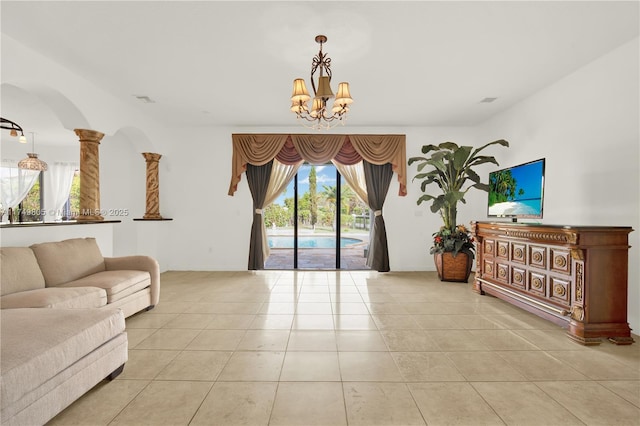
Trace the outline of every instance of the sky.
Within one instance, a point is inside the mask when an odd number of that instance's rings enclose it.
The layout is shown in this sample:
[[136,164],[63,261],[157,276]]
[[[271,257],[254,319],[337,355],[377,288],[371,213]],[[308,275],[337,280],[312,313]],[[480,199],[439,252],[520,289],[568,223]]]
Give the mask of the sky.
[[[316,166],[316,173],[317,193],[323,192],[323,185],[334,186],[336,185],[336,168],[331,164],[327,165]],[[311,169],[311,165],[305,164],[298,170],[299,197],[300,196],[309,190],[309,173]],[[294,195],[294,180],[292,180],[283,195],[281,195],[276,199],[275,203],[284,205],[284,198],[292,198]]]
[[[542,186],[541,178],[543,175],[543,162],[539,160],[520,167],[516,167],[512,169],[512,175],[516,180],[517,185],[516,196],[516,200],[537,199],[541,198]],[[521,187],[524,191],[524,195],[520,196],[517,195],[518,191]]]

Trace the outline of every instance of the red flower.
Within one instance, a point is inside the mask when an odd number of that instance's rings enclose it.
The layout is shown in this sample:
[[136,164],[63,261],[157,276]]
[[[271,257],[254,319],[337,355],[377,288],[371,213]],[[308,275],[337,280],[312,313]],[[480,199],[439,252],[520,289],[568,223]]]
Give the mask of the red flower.
[[442,242],[442,238],[440,236],[436,236],[434,239],[434,240],[436,243],[440,243]]

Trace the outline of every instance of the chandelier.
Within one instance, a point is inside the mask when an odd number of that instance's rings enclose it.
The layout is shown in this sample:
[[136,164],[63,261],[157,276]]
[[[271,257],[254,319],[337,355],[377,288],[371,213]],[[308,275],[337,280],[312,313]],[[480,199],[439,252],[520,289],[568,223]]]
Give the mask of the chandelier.
[[10,135],[14,137],[18,136],[18,130],[21,135],[19,138],[19,143],[27,143],[22,127],[16,123],[10,120],[0,117],[0,128],[10,130]]
[[[28,157],[18,162],[18,168],[20,169],[36,171],[47,171],[48,167],[47,163],[39,159],[37,154],[34,152],[27,153]],[[32,150],[35,151],[35,133],[31,131],[32,137]]]
[[[338,92],[335,96],[331,89],[330,83],[332,75],[330,67],[331,59],[323,53],[322,46],[327,40],[327,36],[319,35],[314,40],[321,45],[319,53],[313,58],[311,72],[311,83],[314,94],[311,111],[309,111],[307,102],[311,99],[303,78],[294,79],[293,87],[291,111],[295,113],[302,124],[306,127],[318,130],[329,129],[340,123],[344,125],[350,104],[354,101],[349,93],[349,82],[341,82],[338,86]],[[327,103],[330,98],[335,98],[331,109],[329,110]],[[313,75],[319,70],[317,85]]]

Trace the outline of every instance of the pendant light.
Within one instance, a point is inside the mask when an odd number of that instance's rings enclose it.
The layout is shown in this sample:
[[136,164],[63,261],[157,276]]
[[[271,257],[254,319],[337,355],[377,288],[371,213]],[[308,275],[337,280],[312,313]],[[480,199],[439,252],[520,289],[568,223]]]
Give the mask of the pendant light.
[[[18,168],[21,169],[37,171],[47,171],[48,167],[47,163],[39,159],[37,154],[34,152],[30,152],[32,153],[27,153],[28,157],[22,160],[18,164]],[[35,132],[30,132],[32,136],[32,150],[35,151]]]

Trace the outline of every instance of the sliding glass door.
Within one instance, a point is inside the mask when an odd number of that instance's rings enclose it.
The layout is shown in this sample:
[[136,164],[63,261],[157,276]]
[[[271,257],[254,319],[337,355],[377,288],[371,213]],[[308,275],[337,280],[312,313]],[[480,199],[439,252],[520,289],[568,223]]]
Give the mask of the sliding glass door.
[[368,216],[369,209],[355,195],[341,177],[333,164],[319,165],[310,165],[305,163],[298,171],[297,175],[282,195],[271,205],[267,207],[263,213],[270,252],[265,265],[265,269],[366,269],[364,256],[367,248],[369,223]]

